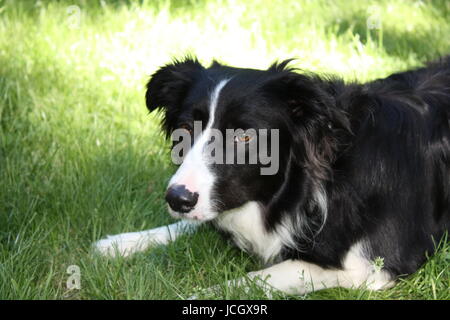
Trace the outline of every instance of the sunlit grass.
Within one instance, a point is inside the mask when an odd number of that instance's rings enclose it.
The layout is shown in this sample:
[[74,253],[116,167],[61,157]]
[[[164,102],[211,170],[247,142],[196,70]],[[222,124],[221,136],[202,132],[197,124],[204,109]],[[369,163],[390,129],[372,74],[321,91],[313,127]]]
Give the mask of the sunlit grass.
[[[420,65],[425,61],[450,52],[450,7],[447,1],[263,1],[145,1],[141,2],[101,1],[0,1],[0,298],[106,299],[121,298],[177,299],[187,297],[198,287],[207,287],[244,274],[261,267],[257,262],[230,246],[206,227],[199,233],[164,248],[157,248],[128,259],[107,260],[89,254],[90,243],[104,235],[153,227],[170,222],[162,197],[164,187],[173,169],[168,156],[168,146],[160,133],[157,115],[148,115],[144,102],[144,86],[150,74],[174,57],[195,53],[205,65],[215,59],[236,66],[264,68],[276,60],[296,57],[295,65],[306,70],[340,74],[348,81],[364,81],[388,75],[392,72]],[[405,299],[450,299],[449,246],[444,244],[439,252],[422,270],[392,289],[376,293],[360,290],[332,289],[299,298],[356,299],[400,298]],[[80,265],[82,289],[68,292],[66,268],[72,264]],[[224,292],[226,298],[264,298],[255,287],[249,294],[235,290]],[[368,20],[376,22],[374,29],[367,29]]]

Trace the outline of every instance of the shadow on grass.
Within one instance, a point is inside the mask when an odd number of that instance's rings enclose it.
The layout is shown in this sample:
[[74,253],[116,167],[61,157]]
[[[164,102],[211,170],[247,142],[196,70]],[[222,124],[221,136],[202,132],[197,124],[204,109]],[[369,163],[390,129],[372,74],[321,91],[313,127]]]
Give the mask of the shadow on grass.
[[[380,26],[374,25],[372,29],[368,24],[368,14],[364,11],[359,11],[343,18],[330,24],[326,27],[329,31],[334,32],[340,37],[349,32],[357,35],[362,44],[366,45],[371,42],[379,46],[380,34],[381,32],[382,39],[381,48],[389,55],[398,57],[402,59],[406,60],[413,54],[423,61],[433,60],[439,57],[450,53],[450,41],[443,45],[443,40],[447,37],[444,33],[437,30],[429,29],[423,29],[407,31],[408,30],[396,30],[381,24]],[[444,16],[449,14],[437,11]]]

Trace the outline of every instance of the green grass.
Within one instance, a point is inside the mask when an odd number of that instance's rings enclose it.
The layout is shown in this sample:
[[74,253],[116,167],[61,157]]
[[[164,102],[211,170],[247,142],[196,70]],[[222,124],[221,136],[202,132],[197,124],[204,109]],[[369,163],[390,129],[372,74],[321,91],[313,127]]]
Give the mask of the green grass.
[[[450,52],[450,4],[446,1],[300,1],[172,1],[10,1],[0,0],[0,299],[176,299],[188,297],[198,288],[222,283],[262,267],[258,262],[225,242],[213,231],[205,227],[198,233],[164,247],[157,247],[128,259],[104,259],[90,253],[90,244],[104,235],[151,228],[171,222],[161,195],[174,168],[169,159],[168,146],[158,129],[159,116],[147,113],[144,102],[144,85],[150,74],[172,58],[191,53],[207,64],[214,58],[231,65],[262,68],[279,59],[297,57],[296,66],[312,71],[338,73],[348,80],[357,79],[363,81],[385,76],[392,72],[420,65],[425,61]],[[446,241],[424,267],[389,290],[378,292],[362,290],[331,289],[296,298],[307,299],[450,299],[450,248]],[[81,271],[81,290],[66,289],[67,266],[77,264]],[[224,288],[224,292],[216,298],[266,298],[257,287],[246,294],[241,290]],[[381,17],[380,29],[368,30],[366,19]],[[80,8],[80,20],[75,16]]]

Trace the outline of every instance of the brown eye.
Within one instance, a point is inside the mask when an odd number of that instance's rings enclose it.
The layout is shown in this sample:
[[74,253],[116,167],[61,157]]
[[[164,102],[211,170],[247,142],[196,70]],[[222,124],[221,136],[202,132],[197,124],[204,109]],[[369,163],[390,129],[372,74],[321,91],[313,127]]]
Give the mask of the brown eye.
[[191,135],[193,132],[193,131],[192,127],[188,124],[182,124],[181,126],[180,124],[180,129],[182,129],[187,130]]
[[243,143],[248,143],[253,137],[253,135],[249,134],[244,132],[244,133],[239,134],[235,136],[235,140],[233,141]]

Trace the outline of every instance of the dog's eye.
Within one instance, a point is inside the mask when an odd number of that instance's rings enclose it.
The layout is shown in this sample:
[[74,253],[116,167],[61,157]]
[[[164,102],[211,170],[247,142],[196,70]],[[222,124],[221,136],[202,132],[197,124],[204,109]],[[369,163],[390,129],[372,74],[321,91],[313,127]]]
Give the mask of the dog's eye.
[[247,143],[251,141],[253,137],[254,136],[248,133],[244,132],[239,134],[238,134],[234,137],[234,141],[237,142],[243,143]]
[[186,130],[191,134],[193,133],[193,131],[192,127],[188,124],[183,124],[178,128]]

